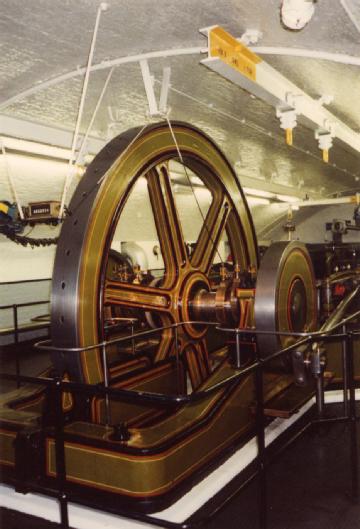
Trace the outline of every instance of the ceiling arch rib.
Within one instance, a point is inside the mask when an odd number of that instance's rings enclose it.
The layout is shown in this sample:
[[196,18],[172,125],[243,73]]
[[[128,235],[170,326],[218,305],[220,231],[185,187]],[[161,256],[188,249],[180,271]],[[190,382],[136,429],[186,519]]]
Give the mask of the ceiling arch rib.
[[[190,55],[199,54],[207,51],[206,49],[199,47],[191,48],[169,49],[122,57],[98,63],[91,66],[90,71],[93,72],[107,69],[125,64],[139,62],[142,60],[146,60],[176,56]],[[35,94],[47,88],[62,82],[85,74],[86,68],[82,67],[37,84],[0,103],[0,112],[12,104],[23,99],[28,96]]]
[[[280,55],[295,57],[311,58],[349,65],[360,66],[360,57],[344,54],[333,53],[319,50],[313,50],[298,48],[292,48],[265,46],[255,46],[250,48],[253,52],[266,55]],[[108,69],[126,64],[138,62],[145,60],[183,56],[204,54],[208,52],[207,47],[188,47],[190,48],[167,49],[121,57],[92,65],[89,71],[93,72]],[[41,91],[62,82],[85,74],[86,68],[82,67],[39,83],[7,99],[0,103],[0,112],[4,111],[9,106]]]

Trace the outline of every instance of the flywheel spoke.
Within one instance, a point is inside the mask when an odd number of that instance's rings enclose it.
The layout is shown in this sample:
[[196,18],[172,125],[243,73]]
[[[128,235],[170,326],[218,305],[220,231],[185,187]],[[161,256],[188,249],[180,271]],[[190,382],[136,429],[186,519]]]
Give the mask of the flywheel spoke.
[[179,218],[171,188],[170,176],[165,166],[162,166],[159,170],[155,168],[151,169],[146,175],[151,203],[156,225],[159,238],[166,271],[166,275],[162,287],[167,288],[172,284],[177,274],[179,269],[185,265],[187,261],[187,254]]
[[156,310],[164,312],[169,311],[170,303],[170,295],[156,287],[151,287],[138,284],[120,282],[116,281],[107,281],[105,291],[105,304],[112,304],[138,308],[149,310]]
[[192,259],[192,265],[197,268],[202,272],[207,274],[211,265],[213,262],[215,253],[222,233],[231,210],[228,201],[223,194],[217,193],[215,196],[212,204],[202,227]]
[[[157,361],[163,360],[170,356],[172,347],[174,342],[174,329],[164,329],[161,334],[161,338],[154,360]],[[162,315],[161,318],[161,322],[162,326],[167,326],[172,323],[172,319],[166,315]]]

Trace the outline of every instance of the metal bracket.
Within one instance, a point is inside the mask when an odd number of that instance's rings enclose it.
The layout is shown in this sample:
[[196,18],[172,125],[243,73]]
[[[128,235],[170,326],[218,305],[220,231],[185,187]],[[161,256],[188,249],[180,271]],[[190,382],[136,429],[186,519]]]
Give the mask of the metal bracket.
[[122,114],[120,109],[115,107],[107,106],[108,116],[108,122],[106,135],[107,141],[109,141],[122,131],[122,122],[121,120]]
[[279,104],[276,108],[276,115],[280,120],[280,127],[285,130],[286,134],[286,143],[291,146],[293,143],[293,136],[292,131],[297,125],[297,117],[299,113],[298,108],[298,103],[300,98],[302,98],[302,94],[294,94],[291,92],[287,92],[285,97],[285,101]]
[[305,358],[306,348],[300,348],[293,351],[292,354],[292,366],[296,384],[303,387],[307,385],[309,380],[309,360]]
[[325,119],[323,128],[319,128],[315,130],[315,139],[318,141],[319,149],[321,149],[323,153],[323,160],[326,164],[329,160],[329,150],[333,144],[333,140],[335,136],[335,124]]
[[255,29],[246,29],[246,31],[241,35],[240,40],[242,42],[247,46],[257,44],[262,37],[263,37],[263,33],[259,30]]
[[169,111],[167,106],[168,100],[168,95],[170,86],[171,67],[164,67],[163,69],[163,73],[161,89],[160,97],[159,106],[160,113],[165,114]]
[[334,96],[330,94],[322,94],[324,95],[320,96],[318,100],[317,100],[319,104],[323,106],[324,105],[329,105],[333,102],[334,98]]
[[297,111],[293,108],[285,109],[281,109],[281,107],[276,107],[276,115],[280,120],[280,128],[284,129],[286,133],[286,142],[289,146],[293,144],[293,139],[292,130],[296,127],[297,123]]
[[149,110],[149,115],[153,117],[157,116],[161,116],[168,113],[167,101],[168,99],[168,94],[170,86],[171,67],[163,67],[163,73],[161,89],[159,104],[158,106],[154,90],[154,86],[155,78],[151,75],[147,59],[143,59],[139,61],[144,84],[144,86],[148,102]]

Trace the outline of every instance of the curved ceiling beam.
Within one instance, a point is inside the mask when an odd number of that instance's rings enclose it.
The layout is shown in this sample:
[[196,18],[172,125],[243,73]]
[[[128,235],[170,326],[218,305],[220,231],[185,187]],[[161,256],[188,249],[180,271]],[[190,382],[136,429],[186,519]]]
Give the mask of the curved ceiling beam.
[[343,8],[354,25],[359,32],[360,32],[360,19],[356,16],[354,8],[356,6],[350,5],[348,4],[348,0],[340,0],[340,2]]
[[349,65],[360,66],[360,57],[344,54],[314,50],[298,48],[277,47],[265,46],[254,46],[249,48],[254,52],[261,55],[277,55],[295,57],[301,57],[322,60]]
[[[249,48],[256,53],[267,55],[278,55],[296,57],[302,57],[314,59],[325,60],[343,64],[360,66],[360,57],[353,56],[322,51],[316,51],[307,49],[264,46],[256,46]],[[207,48],[201,47],[191,47],[189,48],[169,49],[128,56],[118,58],[111,60],[103,61],[90,67],[92,72],[107,69],[125,64],[137,62],[146,59],[151,59],[190,55],[197,55],[208,52]],[[37,84],[0,103],[0,111],[17,102],[27,97],[35,94],[45,89],[72,78],[85,74],[85,66]]]
[[[114,59],[101,62],[92,66],[90,70],[91,72],[108,69],[113,67],[145,60],[160,58],[165,58],[174,56],[195,55],[193,54],[207,53],[207,50],[202,47],[193,47],[191,48],[169,49],[121,57]],[[61,75],[39,83],[0,103],[0,111],[12,104],[22,99],[38,92],[72,78],[83,75],[86,71],[86,67],[81,67]]]

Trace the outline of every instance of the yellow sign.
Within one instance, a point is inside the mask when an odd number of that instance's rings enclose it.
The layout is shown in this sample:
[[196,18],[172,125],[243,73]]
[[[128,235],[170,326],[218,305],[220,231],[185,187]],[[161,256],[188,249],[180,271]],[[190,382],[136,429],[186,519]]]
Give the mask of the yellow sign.
[[217,57],[250,79],[256,82],[256,65],[263,60],[249,49],[249,48],[234,38],[221,27],[217,27],[209,31],[209,49],[210,57]]

